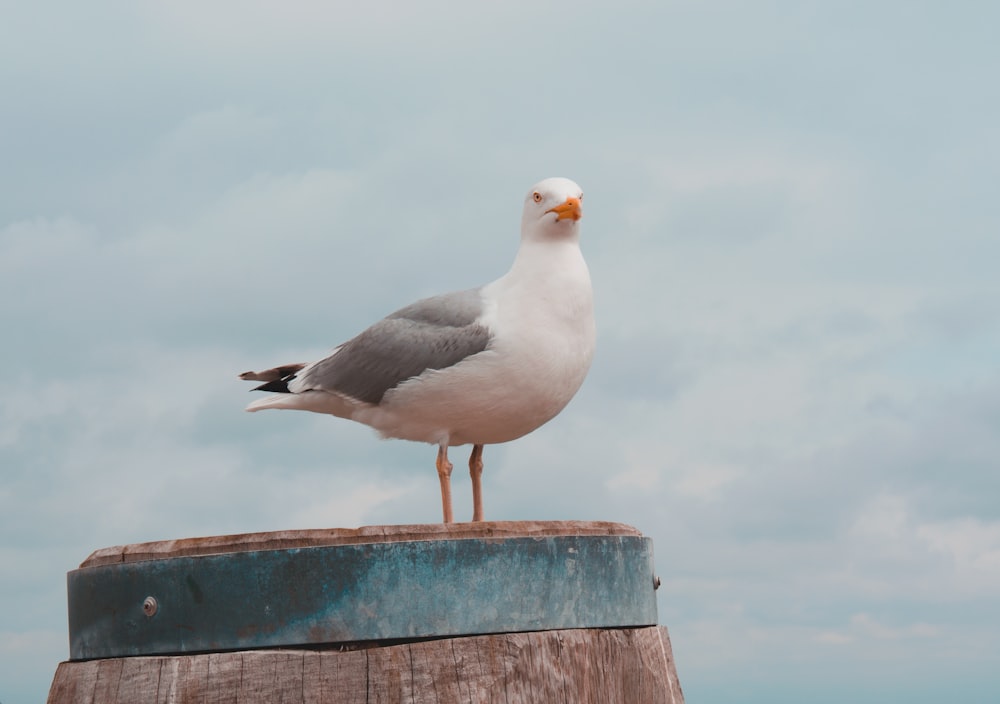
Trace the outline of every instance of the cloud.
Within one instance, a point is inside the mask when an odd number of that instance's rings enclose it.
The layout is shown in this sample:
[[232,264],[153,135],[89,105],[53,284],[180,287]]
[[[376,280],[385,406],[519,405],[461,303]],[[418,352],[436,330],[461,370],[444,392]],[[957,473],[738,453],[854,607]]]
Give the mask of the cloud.
[[10,703],[37,701],[39,697],[45,697],[58,661],[48,657],[39,657],[39,654],[65,653],[69,647],[64,625],[60,625],[49,630],[0,630],[0,688],[5,704]]
[[[587,193],[583,246],[596,284],[598,354],[584,389],[563,414],[532,436],[486,450],[485,499],[489,519],[601,519],[631,522],[655,539],[661,620],[670,626],[685,688],[700,701],[880,701],[993,696],[1000,513],[997,507],[1000,321],[996,279],[996,91],[990,90],[995,50],[988,17],[887,4],[858,14],[852,7],[689,3],[550,6],[510,3],[457,13],[448,3],[362,5],[179,2],[154,6],[16,7],[0,27],[0,87],[8,97],[0,143],[0,305],[4,391],[0,398],[0,557],[10,566],[0,581],[11,607],[0,622],[0,700],[37,702],[66,649],[64,574],[95,548],[124,542],[254,530],[437,520],[438,500],[433,447],[377,440],[368,428],[302,413],[243,414],[249,395],[236,372],[313,357],[418,296],[480,284],[506,271],[515,249],[520,197],[534,180],[559,173],[581,182]],[[470,515],[464,450],[455,449],[455,512]]]
[[963,518],[956,520],[926,523],[917,527],[916,533],[932,552],[944,554],[953,563],[956,574],[952,593],[983,596],[996,594],[1000,581],[1000,521],[984,521],[973,518]]

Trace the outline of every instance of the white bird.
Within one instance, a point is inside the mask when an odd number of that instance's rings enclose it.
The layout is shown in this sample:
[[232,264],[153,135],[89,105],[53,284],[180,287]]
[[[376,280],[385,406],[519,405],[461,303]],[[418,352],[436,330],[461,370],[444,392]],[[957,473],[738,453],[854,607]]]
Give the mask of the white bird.
[[579,246],[583,193],[577,184],[565,178],[549,178],[533,186],[524,200],[520,246],[509,272],[486,286],[427,298],[398,310],[335,349],[324,359],[240,374],[241,379],[267,382],[254,389],[278,393],[250,404],[246,410],[295,409],[330,414],[372,426],[381,436],[436,444],[444,523],[453,522],[448,447],[473,443],[469,464],[473,490],[473,521],[483,521],[481,481],[483,445],[511,441],[531,432],[557,415],[578,391],[589,369],[595,346],[595,327],[590,276]]

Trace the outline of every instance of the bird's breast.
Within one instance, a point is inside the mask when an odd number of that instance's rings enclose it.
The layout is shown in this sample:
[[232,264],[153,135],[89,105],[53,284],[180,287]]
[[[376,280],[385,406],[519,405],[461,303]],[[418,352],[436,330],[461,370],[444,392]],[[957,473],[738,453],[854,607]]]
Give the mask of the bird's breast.
[[589,274],[578,251],[564,261],[549,262],[541,272],[514,268],[508,275],[482,289],[484,312],[479,321],[492,335],[487,349],[447,368],[424,373],[387,392],[379,407],[363,411],[366,418],[356,418],[377,428],[385,436],[432,442],[448,441],[452,445],[471,443],[491,444],[510,441],[531,432],[558,414],[574,396],[588,372],[595,347],[595,330]]

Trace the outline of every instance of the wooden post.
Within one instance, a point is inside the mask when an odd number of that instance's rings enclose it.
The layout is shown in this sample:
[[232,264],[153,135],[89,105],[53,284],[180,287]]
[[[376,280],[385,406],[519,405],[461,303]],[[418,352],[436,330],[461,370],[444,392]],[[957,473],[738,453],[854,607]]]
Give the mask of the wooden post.
[[70,660],[58,665],[47,704],[215,703],[328,702],[400,703],[519,702],[621,704],[683,702],[666,629],[657,625],[651,541],[627,525],[596,522],[490,522],[470,524],[391,526],[251,534],[148,543],[98,550],[68,575]]

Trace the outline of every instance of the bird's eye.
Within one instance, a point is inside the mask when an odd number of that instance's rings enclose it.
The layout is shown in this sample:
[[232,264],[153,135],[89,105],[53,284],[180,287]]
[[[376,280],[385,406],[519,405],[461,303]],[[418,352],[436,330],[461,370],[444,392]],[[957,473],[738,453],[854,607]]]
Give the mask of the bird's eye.
[[534,201],[537,203],[542,201],[542,196],[539,192],[535,191],[532,196]]
[[583,193],[580,193],[579,197],[577,198],[581,201],[582,201],[584,196]]

